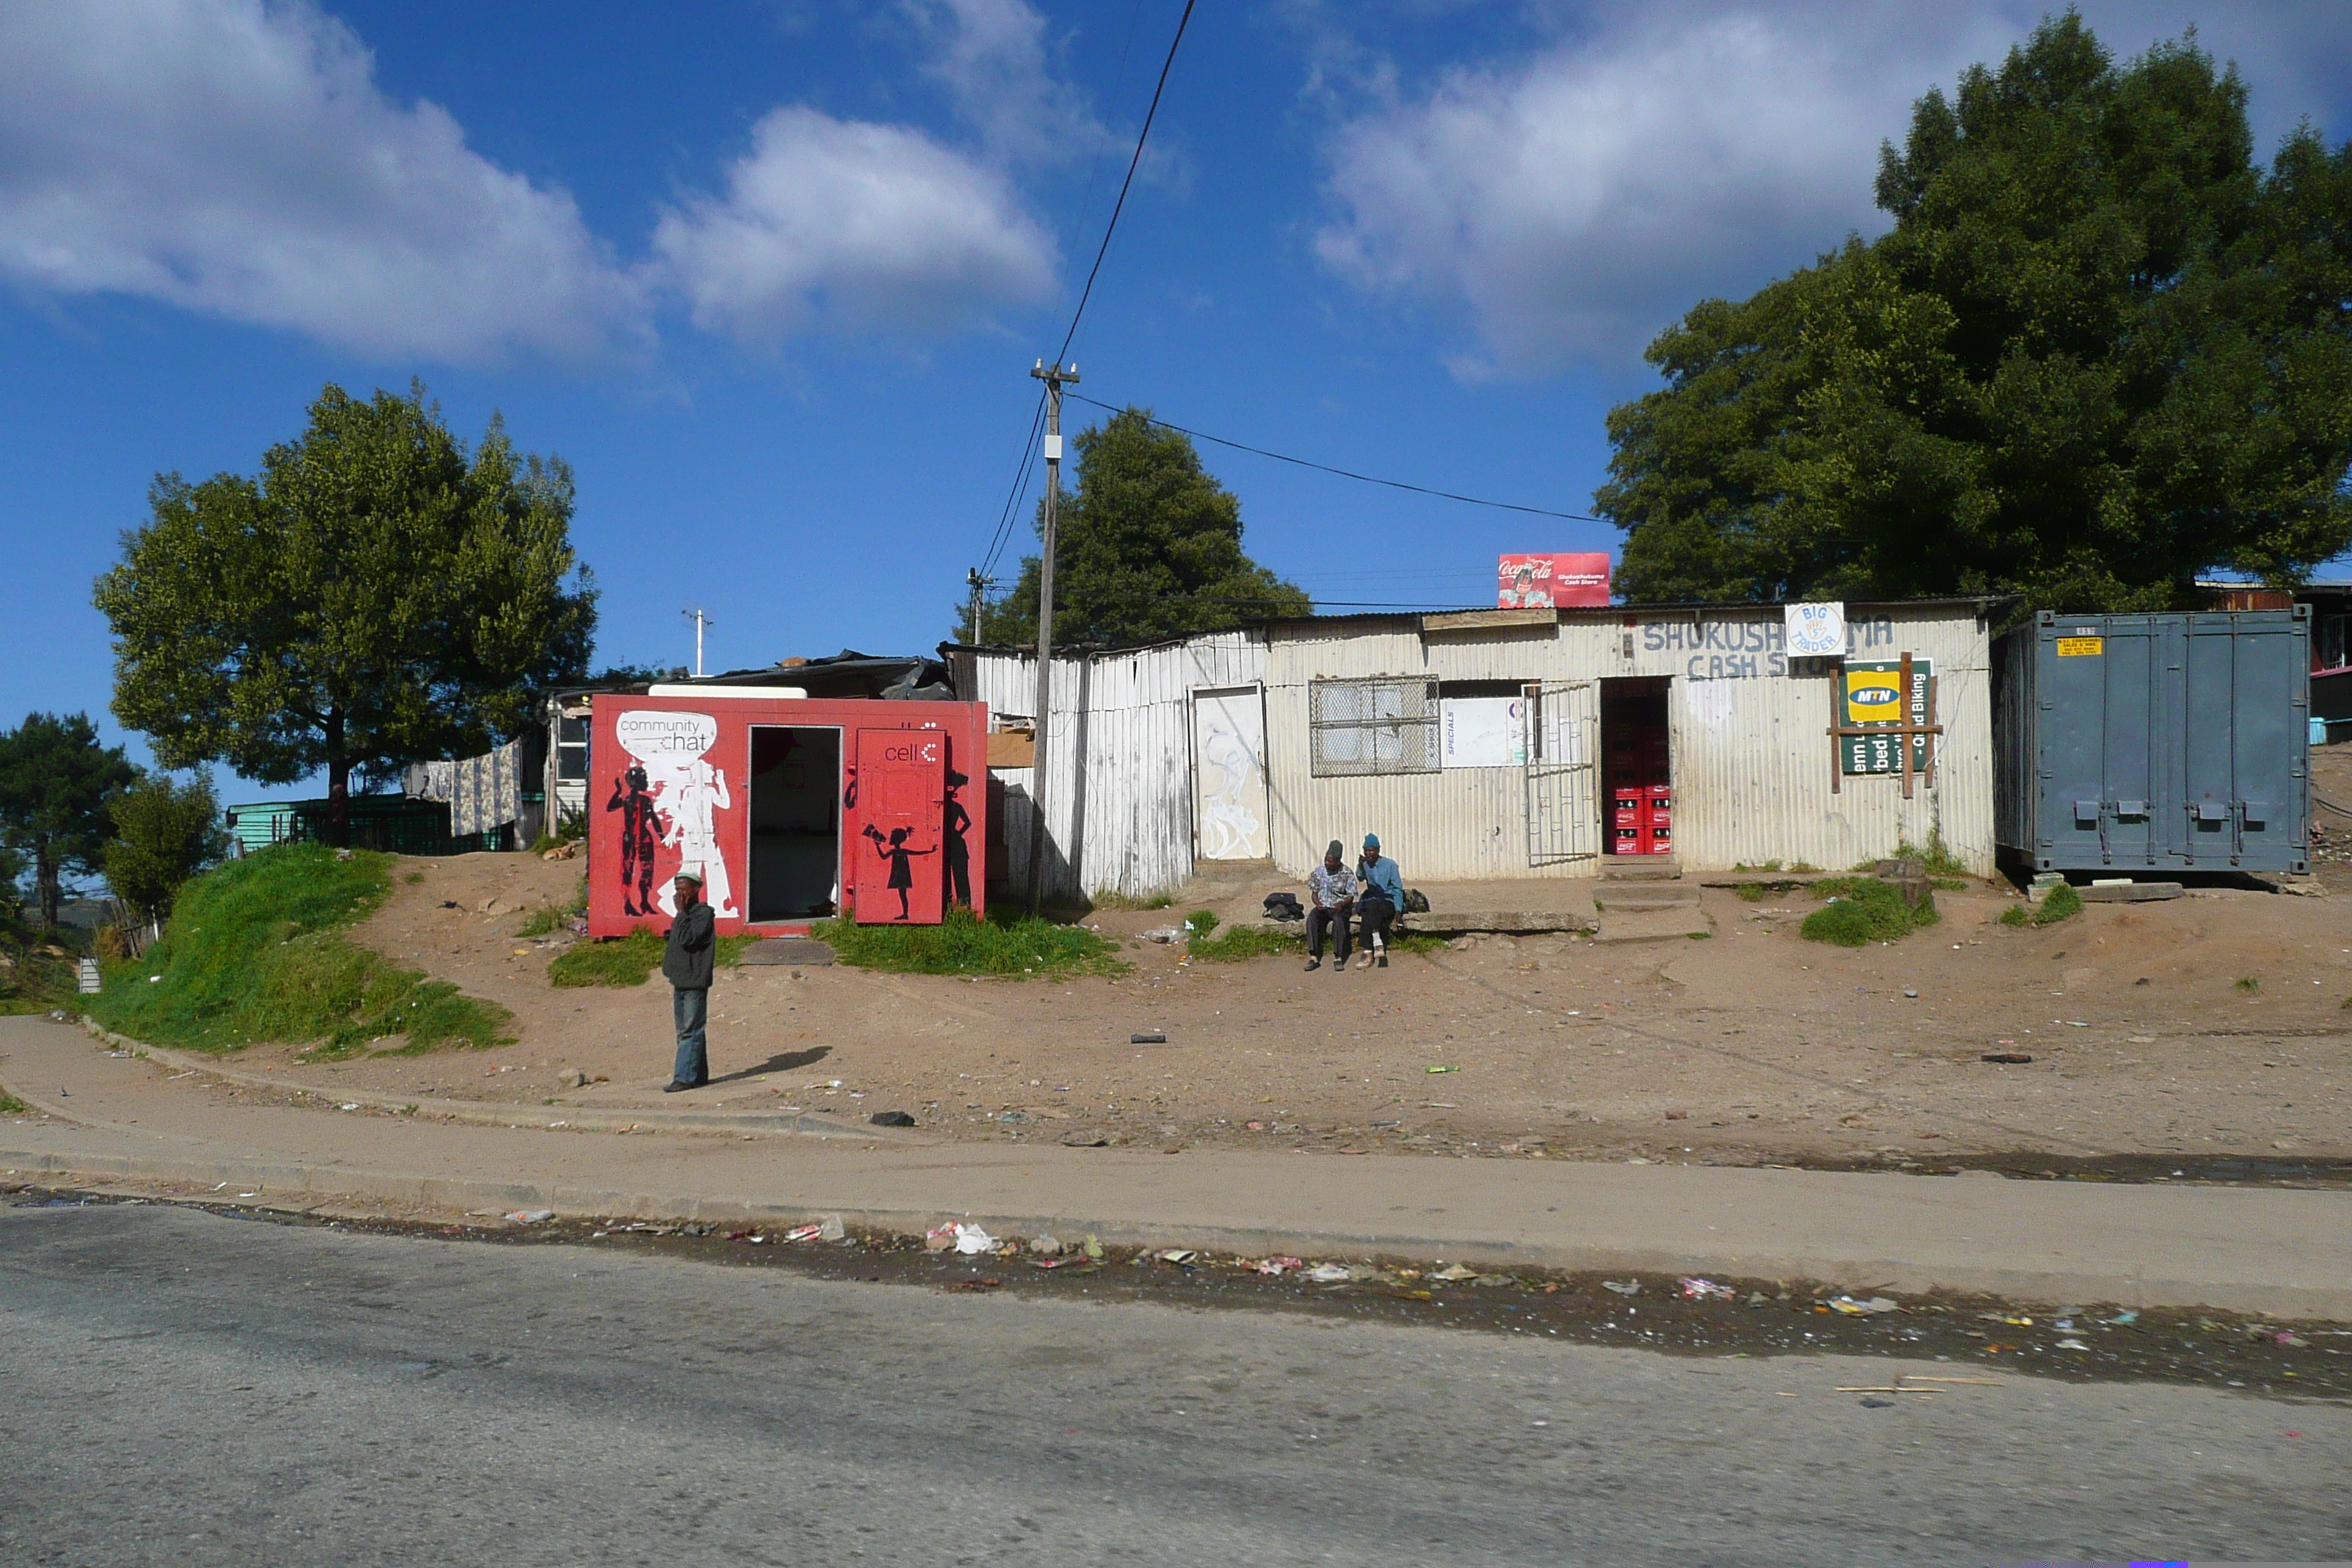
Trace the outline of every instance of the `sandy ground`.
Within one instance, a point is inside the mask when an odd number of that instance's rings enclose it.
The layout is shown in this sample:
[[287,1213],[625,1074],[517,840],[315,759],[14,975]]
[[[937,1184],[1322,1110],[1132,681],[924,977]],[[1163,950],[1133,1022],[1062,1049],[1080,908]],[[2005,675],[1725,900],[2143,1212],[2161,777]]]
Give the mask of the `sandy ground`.
[[[1387,970],[1303,973],[1297,959],[1200,965],[1133,938],[1171,912],[1103,912],[1093,923],[1130,942],[1128,975],[1052,984],[888,975],[836,968],[722,970],[712,1000],[713,1081],[691,1104],[910,1111],[923,1127],[952,1138],[1028,1141],[1103,1130],[1121,1142],[1177,1149],[1239,1142],[1321,1151],[1722,1160],[1867,1158],[1934,1163],[1955,1153],[2346,1155],[2352,1048],[2352,867],[2326,865],[2328,898],[2213,888],[2165,904],[2095,905],[2056,927],[2019,931],[1992,922],[2018,900],[2003,888],[1939,894],[1944,921],[1897,944],[1847,951],[1801,941],[1794,928],[1815,902],[1801,892],[1756,904],[1710,889],[1714,938],[1616,945],[1571,937],[1485,939],[1427,957],[1399,953]],[[529,907],[573,894],[580,865],[485,855],[408,862],[386,907],[357,933],[379,951],[512,1008],[520,1038],[509,1047],[301,1067],[303,1079],[430,1096],[612,1105],[658,1103],[671,1053],[667,988],[552,989],[546,966],[567,939],[517,939]],[[299,1062],[294,1047],[253,1047],[245,1061]],[[1989,1050],[2032,1055],[2031,1065],[1986,1064]],[[1169,1043],[1134,1046],[1129,1035],[1157,1029]],[[564,1088],[572,1068],[608,1081]],[[2323,787],[2352,805],[2352,778]]]

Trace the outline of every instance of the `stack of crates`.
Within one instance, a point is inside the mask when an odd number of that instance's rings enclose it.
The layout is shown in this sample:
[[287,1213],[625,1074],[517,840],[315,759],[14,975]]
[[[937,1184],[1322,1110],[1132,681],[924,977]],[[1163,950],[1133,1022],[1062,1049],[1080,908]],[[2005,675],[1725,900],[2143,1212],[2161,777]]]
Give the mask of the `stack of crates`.
[[1611,736],[1609,766],[1615,854],[1622,855],[1665,855],[1673,852],[1667,736],[1664,727],[1628,728],[1625,733]]

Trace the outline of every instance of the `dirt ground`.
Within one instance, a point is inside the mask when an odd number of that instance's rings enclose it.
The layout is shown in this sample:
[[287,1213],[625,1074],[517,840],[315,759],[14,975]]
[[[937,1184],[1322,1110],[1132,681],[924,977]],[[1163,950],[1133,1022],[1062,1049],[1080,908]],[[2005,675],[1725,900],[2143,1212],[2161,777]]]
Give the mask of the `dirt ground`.
[[[1249,1141],[1333,1154],[1370,1152],[1756,1163],[1871,1159],[1928,1166],[1969,1153],[2341,1158],[2352,1152],[2346,1087],[2352,1073],[2352,866],[2323,862],[2320,897],[2220,887],[2159,904],[2097,905],[2054,927],[2020,931],[1993,923],[2018,899],[2003,886],[1938,894],[1943,921],[1896,944],[1846,951],[1801,941],[1795,926],[1816,901],[1800,891],[1756,904],[1708,889],[1713,938],[1612,945],[1580,937],[1486,938],[1427,956],[1399,953],[1389,969],[1306,973],[1296,958],[1192,964],[1177,950],[1132,940],[1171,912],[1100,912],[1091,923],[1129,942],[1129,974],[1050,984],[881,974],[836,967],[722,969],[711,998],[712,1086],[690,1097],[660,1097],[671,1054],[667,988],[553,989],[546,966],[569,938],[516,938],[529,908],[574,894],[580,864],[483,854],[404,863],[392,900],[356,934],[382,952],[513,1009],[519,1041],[504,1048],[302,1066],[303,1079],[417,1095],[614,1106],[653,1104],[910,1112],[926,1131],[957,1139],[1051,1141],[1089,1132],[1173,1152]],[[2352,756],[2322,781],[2322,793],[2352,805]],[[246,1063],[301,1061],[293,1047],[247,1050]],[[2032,1056],[2029,1065],[1986,1063],[1989,1051]],[[608,1081],[564,1088],[572,1068]]]

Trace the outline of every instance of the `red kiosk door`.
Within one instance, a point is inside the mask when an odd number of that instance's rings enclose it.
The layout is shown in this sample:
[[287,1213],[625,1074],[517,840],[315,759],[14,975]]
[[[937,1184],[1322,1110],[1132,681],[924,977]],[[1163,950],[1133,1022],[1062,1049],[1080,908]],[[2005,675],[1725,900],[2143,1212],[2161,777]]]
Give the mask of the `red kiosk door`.
[[861,820],[854,847],[855,920],[859,923],[939,924],[942,918],[941,836],[943,827],[947,736],[940,731],[889,730],[857,732],[857,815]]

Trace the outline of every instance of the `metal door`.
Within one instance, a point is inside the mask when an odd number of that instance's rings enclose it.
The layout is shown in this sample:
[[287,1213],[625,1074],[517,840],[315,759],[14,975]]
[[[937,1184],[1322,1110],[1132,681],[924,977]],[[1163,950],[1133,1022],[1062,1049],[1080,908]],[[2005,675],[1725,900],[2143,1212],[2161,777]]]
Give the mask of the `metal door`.
[[940,859],[943,835],[947,735],[939,730],[870,730],[858,732],[857,814],[861,820],[852,851],[855,861],[855,918],[858,923],[939,924],[942,917],[942,880]]
[[1528,864],[1532,867],[1556,865],[1599,856],[1601,815],[1595,790],[1599,741],[1599,685],[1595,681],[1530,685],[1525,688],[1525,792]]
[[1193,819],[1198,858],[1213,861],[1259,859],[1270,856],[1268,788],[1265,767],[1265,722],[1262,688],[1251,687],[1193,692],[1192,754],[1195,783]]

